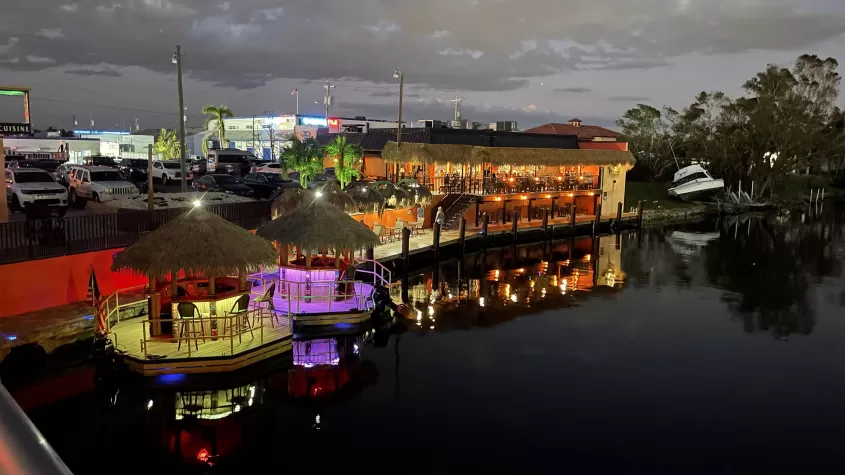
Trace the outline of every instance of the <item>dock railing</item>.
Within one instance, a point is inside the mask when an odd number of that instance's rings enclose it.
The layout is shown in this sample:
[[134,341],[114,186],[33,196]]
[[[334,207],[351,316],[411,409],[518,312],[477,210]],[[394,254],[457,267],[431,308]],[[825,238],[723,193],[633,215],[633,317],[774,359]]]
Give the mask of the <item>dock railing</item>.
[[[253,297],[264,295],[271,284],[276,284],[276,298],[281,299],[287,307],[275,310],[285,312],[290,317],[294,315],[323,314],[350,310],[348,304],[343,304],[354,298],[354,309],[361,311],[371,310],[374,306],[372,291],[364,281],[357,280],[317,281],[310,282],[290,281],[267,278],[257,280],[258,285],[253,285],[252,290]],[[306,308],[311,304],[323,304]]]
[[356,272],[373,275],[371,283],[375,286],[382,285],[389,288],[392,282],[392,272],[379,261],[364,258],[356,257],[354,262],[358,263],[371,264],[372,269],[362,268],[357,268]]
[[[266,309],[259,308],[238,314],[211,317],[176,319],[172,319],[173,329],[173,338],[167,341],[157,338],[150,337],[149,325],[159,324],[164,321],[157,321],[144,320],[138,324],[142,325],[142,337],[140,341],[141,350],[144,360],[150,360],[150,345],[164,343],[174,346],[177,352],[186,352],[187,357],[208,357],[231,356],[250,350],[252,346],[244,348],[236,348],[235,338],[239,347],[244,340],[251,341],[258,340],[260,346],[265,343],[264,326],[264,319],[273,318]],[[210,343],[228,340],[229,345],[216,345],[214,351],[209,351],[208,346],[202,347]],[[182,354],[173,355],[173,349],[168,349],[169,355],[154,355],[156,359],[161,356],[166,356],[172,358],[180,358]],[[281,321],[273,325],[291,328],[290,322]],[[249,320],[250,328],[237,323],[245,318]],[[180,327],[184,324],[188,326],[186,334],[180,334]],[[211,330],[215,325],[219,330],[216,335],[211,335]],[[199,330],[206,333],[198,335],[194,333]],[[197,351],[201,352],[202,356],[196,355]]]

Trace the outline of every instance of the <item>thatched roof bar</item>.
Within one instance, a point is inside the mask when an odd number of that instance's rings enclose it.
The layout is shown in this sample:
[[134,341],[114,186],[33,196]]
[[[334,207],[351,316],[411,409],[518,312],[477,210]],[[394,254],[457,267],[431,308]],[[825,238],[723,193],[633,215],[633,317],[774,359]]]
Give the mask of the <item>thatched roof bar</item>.
[[388,142],[382,152],[382,158],[389,162],[398,163],[421,163],[425,164],[442,163],[477,165],[487,164],[496,166],[505,165],[548,166],[590,165],[605,166],[623,166],[629,169],[634,165],[636,160],[630,152],[603,150],[541,148],[487,147],[464,145],[405,143],[399,148],[395,142]]
[[314,249],[329,248],[355,250],[371,248],[379,244],[378,238],[368,227],[354,219],[346,213],[320,199],[310,201],[305,201],[292,211],[286,213],[259,228],[255,234],[268,240],[291,245],[306,249]]

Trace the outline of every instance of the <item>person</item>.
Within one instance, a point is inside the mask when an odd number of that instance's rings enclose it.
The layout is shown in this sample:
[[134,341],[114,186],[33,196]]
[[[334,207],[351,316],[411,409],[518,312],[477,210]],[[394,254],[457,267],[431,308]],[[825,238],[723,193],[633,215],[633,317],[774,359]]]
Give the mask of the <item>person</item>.
[[445,213],[442,208],[442,206],[438,206],[438,209],[436,214],[435,221],[437,223],[442,227],[444,225],[445,221]]

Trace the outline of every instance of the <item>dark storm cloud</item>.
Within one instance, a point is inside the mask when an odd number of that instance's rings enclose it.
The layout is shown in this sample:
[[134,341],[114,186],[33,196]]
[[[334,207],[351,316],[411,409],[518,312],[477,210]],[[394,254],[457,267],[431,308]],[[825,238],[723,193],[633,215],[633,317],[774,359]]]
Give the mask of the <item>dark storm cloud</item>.
[[196,79],[223,86],[255,88],[275,78],[318,79],[339,77],[378,83],[390,83],[393,68],[403,68],[407,82],[441,90],[504,91],[526,87],[528,79],[577,70],[652,68],[669,64],[665,58],[693,52],[708,54],[739,52],[754,49],[795,49],[833,38],[845,32],[845,2],[832,4],[822,11],[820,0],[807,0],[797,9],[797,0],[633,0],[621,3],[615,0],[429,0],[423,9],[417,0],[343,0],[241,0],[237,2],[194,0],[30,0],[6,6],[0,20],[0,60],[4,69],[37,70],[53,66],[127,65],[157,55],[142,66],[160,72],[173,73],[170,57],[174,44],[184,45],[186,73]]
[[122,77],[121,73],[113,70],[102,70],[80,69],[72,69],[64,71],[65,74],[68,74],[82,76],[94,76],[117,77]]
[[555,88],[554,90],[555,92],[570,93],[586,93],[591,91],[591,89],[590,88],[582,87],[565,87],[561,88]]

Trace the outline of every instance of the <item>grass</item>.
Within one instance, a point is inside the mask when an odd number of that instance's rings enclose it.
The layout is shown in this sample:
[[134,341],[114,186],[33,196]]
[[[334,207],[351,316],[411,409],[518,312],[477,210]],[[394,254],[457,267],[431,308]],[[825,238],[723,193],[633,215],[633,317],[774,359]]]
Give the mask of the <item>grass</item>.
[[684,209],[696,206],[693,204],[669,197],[666,184],[661,182],[626,182],[625,209],[629,209],[637,206],[638,201],[644,201],[644,209]]

